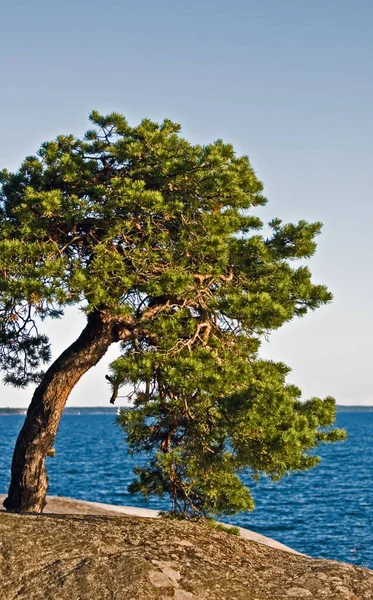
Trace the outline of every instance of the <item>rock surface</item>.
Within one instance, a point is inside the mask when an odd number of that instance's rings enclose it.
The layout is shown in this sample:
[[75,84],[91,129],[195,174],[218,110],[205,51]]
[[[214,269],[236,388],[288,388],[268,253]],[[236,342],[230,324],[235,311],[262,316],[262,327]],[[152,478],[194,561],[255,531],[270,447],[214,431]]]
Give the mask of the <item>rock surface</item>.
[[[90,501],[86,501],[65,497],[47,495],[47,503],[43,512],[46,514],[76,514],[105,516],[117,516],[118,514],[144,517],[157,518],[161,517],[159,511],[141,507],[106,504]],[[253,540],[266,545],[298,554],[295,550],[273,539],[248,529],[239,527],[240,534],[242,538]],[[3,506],[3,502],[6,496],[0,494],[0,512],[5,510]]]
[[373,574],[370,570],[332,561],[314,559],[277,549],[210,529],[202,524],[129,516],[61,515],[21,515],[1,512],[0,517],[0,599],[5,600],[144,600],[150,599],[175,600],[276,600],[288,599],[333,600],[373,600]]
[[[57,514],[76,514],[113,515],[124,514],[133,516],[150,517],[155,518],[160,516],[159,511],[146,508],[142,508],[133,506],[125,506],[86,501],[57,496],[51,496],[47,495],[47,504],[43,512]],[[269,546],[298,554],[295,550],[273,539],[248,529],[239,527],[240,535],[246,539],[250,539]],[[5,497],[0,495],[0,502]]]

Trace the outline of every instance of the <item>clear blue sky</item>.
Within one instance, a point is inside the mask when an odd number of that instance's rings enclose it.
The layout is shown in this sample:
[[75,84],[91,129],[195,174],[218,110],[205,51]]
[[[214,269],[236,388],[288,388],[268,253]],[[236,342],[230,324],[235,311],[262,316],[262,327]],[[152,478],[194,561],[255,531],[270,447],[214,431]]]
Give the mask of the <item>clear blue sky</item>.
[[[16,169],[25,155],[35,153],[40,143],[61,133],[81,134],[88,126],[87,117],[90,110],[123,112],[133,124],[145,116],[159,120],[167,117],[182,123],[184,135],[194,142],[208,142],[220,137],[234,144],[238,152],[247,154],[263,183],[270,203],[260,213],[265,222],[274,216],[293,221],[304,218],[325,223],[318,251],[310,266],[316,281],[327,283],[335,296],[335,303],[303,319],[293,322],[272,336],[270,343],[264,343],[262,355],[285,361],[294,369],[290,379],[304,390],[304,397],[332,395],[343,404],[373,404],[372,236],[373,140],[373,2],[369,0],[230,0],[191,0],[178,2],[167,0],[45,1],[3,0],[0,15],[1,130],[0,167]],[[109,396],[103,363],[86,375],[73,394],[68,404],[107,404]],[[49,328],[56,354],[83,328],[83,319],[71,313],[68,319]],[[1,387],[0,406],[26,405],[33,390],[17,391]]]

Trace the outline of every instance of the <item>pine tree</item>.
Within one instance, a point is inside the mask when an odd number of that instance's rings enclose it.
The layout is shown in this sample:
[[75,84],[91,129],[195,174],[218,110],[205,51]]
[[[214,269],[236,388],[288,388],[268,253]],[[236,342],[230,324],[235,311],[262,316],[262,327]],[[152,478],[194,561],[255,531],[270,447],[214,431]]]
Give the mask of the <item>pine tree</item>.
[[[309,468],[318,460],[307,451],[323,441],[342,439],[343,432],[330,429],[336,412],[333,399],[300,402],[300,390],[286,383],[287,366],[258,359],[261,336],[331,300],[331,295],[324,286],[312,284],[308,268],[291,266],[291,260],[311,257],[315,250],[315,237],[320,231],[321,223],[282,224],[277,218],[270,223],[272,234],[267,239],[259,233],[262,223],[252,210],[266,202],[261,186],[246,156],[236,157],[232,146],[219,140],[206,146],[192,145],[180,136],[180,126],[166,119],[161,125],[146,119],[134,128],[119,113],[103,116],[94,111],[90,117],[94,127],[80,140],[69,134],[43,144],[36,156],[27,157],[17,173],[2,172],[0,199],[0,363],[7,383],[20,387],[32,382],[37,384],[13,457],[11,482],[5,505],[7,509],[40,512],[44,507],[48,481],[43,460],[51,449],[66,400],[80,377],[99,361],[113,342],[121,341],[121,356],[113,363],[110,378],[114,400],[119,386],[132,384],[134,407],[121,414],[120,421],[126,432],[131,451],[150,451],[149,466],[138,470],[132,489],[147,494],[171,494],[175,510],[193,514],[229,512],[253,507],[249,492],[236,476],[245,467],[279,477],[289,470]],[[76,305],[86,314],[86,327],[69,348],[43,372],[50,361],[49,340],[38,331],[41,320],[63,317],[65,307]]]

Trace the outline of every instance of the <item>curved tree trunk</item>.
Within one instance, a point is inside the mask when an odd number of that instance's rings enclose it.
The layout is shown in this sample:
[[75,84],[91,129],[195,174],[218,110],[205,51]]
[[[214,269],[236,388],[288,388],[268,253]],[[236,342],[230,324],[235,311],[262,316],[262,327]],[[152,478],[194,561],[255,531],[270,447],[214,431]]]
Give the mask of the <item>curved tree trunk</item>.
[[44,460],[53,445],[62,413],[70,393],[82,376],[102,358],[112,343],[129,336],[130,332],[125,325],[120,325],[102,312],[97,311],[90,313],[86,326],[76,341],[62,353],[49,368],[35,391],[23,426],[17,440],[13,456],[10,487],[4,505],[6,509],[19,512],[42,512],[45,505],[48,482]]

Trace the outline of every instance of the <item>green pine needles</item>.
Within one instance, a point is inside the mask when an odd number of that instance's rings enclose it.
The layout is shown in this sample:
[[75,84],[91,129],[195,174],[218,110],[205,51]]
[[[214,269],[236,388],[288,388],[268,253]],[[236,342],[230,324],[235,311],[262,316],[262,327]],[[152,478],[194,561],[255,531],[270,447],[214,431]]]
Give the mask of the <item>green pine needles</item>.
[[221,514],[253,509],[252,497],[237,475],[248,467],[254,476],[264,473],[276,479],[293,470],[309,469],[320,460],[311,451],[321,443],[345,439],[345,432],[331,428],[335,417],[334,399],[300,401],[301,391],[285,381],[289,370],[284,364],[261,360],[258,353],[262,336],[332,299],[325,286],[313,284],[307,266],[293,267],[291,260],[312,257],[321,223],[282,224],[277,218],[270,223],[272,234],[267,238],[260,234],[262,223],[252,210],[266,202],[261,186],[246,156],[236,157],[232,146],[219,140],[207,146],[192,145],[180,136],[180,126],[166,119],[161,125],[147,120],[132,128],[120,114],[103,115],[91,113],[92,128],[82,140],[67,135],[42,145],[37,157],[27,157],[17,174],[2,173],[0,203],[0,362],[7,382],[18,386],[43,379],[42,365],[50,360],[48,339],[37,331],[40,319],[61,317],[66,306],[76,304],[88,315],[98,313],[127,327],[119,358],[112,363],[110,376],[115,396],[120,386],[130,386],[133,405],[117,416],[132,453],[146,452],[149,458],[146,466],[137,468],[131,491],[149,495],[170,495],[174,512],[190,516]]

